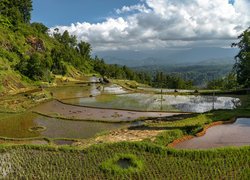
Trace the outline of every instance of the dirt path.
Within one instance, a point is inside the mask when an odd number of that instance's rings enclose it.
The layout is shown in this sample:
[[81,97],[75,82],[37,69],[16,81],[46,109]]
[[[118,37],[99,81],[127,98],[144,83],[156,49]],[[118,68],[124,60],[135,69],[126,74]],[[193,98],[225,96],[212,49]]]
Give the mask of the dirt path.
[[130,141],[141,141],[144,139],[151,139],[158,135],[160,133],[164,131],[162,130],[136,130],[122,129],[120,130],[114,131],[109,133],[109,134],[97,137],[95,140],[97,142],[109,142],[114,143],[112,142]]

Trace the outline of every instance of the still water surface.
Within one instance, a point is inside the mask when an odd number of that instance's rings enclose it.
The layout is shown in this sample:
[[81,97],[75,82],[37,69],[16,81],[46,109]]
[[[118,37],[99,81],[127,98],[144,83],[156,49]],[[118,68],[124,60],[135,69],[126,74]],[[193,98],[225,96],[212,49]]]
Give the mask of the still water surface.
[[[133,125],[133,123],[103,123],[97,122],[77,121],[57,120],[59,119],[43,117],[32,113],[26,113],[19,115],[13,115],[9,117],[4,119],[0,119],[0,136],[4,137],[15,138],[43,137],[43,136],[51,138],[89,138],[95,136],[95,135],[104,131],[108,131]],[[41,126],[47,128],[40,132],[31,132],[29,129],[33,127],[38,127]]]
[[190,140],[185,141],[176,145],[175,148],[186,149],[202,149],[219,147],[230,146],[241,146],[250,145],[250,118],[238,118],[236,122],[232,124],[228,124],[215,126],[208,129],[205,135],[201,137],[197,137]]
[[99,96],[94,97],[80,98],[76,98],[64,100],[64,102],[72,104],[76,104],[78,105],[95,107],[110,108],[129,109],[133,110],[154,111],[165,111],[188,112],[194,112],[201,113],[209,111],[213,109],[234,109],[238,105],[240,105],[240,100],[236,98],[229,97],[197,96],[189,95],[191,96],[184,96],[178,95],[180,96],[170,95],[163,95],[162,100],[161,99],[161,95],[148,94],[136,93],[131,94],[120,94],[116,95],[112,94],[103,94]]

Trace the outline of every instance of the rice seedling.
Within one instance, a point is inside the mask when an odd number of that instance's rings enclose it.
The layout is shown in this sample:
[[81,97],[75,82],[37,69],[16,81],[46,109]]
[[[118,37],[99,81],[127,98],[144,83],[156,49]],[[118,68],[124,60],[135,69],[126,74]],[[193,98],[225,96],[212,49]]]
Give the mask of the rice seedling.
[[[118,179],[207,179],[246,179],[249,177],[250,165],[250,147],[213,149],[211,150],[175,150],[147,143],[132,143],[125,142],[121,143],[96,145],[83,150],[65,146],[58,148],[47,146],[33,146],[29,145],[17,146],[0,146],[0,176],[9,179],[19,179],[23,178],[28,179]],[[139,167],[136,171],[129,167],[126,169],[119,168],[116,163],[121,159],[126,159],[130,159],[131,167]]]

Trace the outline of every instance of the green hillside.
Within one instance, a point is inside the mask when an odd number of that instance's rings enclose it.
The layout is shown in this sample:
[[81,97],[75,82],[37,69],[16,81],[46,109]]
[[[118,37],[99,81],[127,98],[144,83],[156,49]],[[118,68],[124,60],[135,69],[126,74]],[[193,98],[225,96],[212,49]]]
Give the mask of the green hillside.
[[44,82],[51,83],[55,81],[55,75],[77,78],[81,78],[85,75],[96,74],[110,78],[115,78],[135,80],[139,80],[141,79],[139,74],[132,71],[126,67],[122,67],[115,65],[108,65],[101,59],[97,57],[93,58],[91,56],[91,46],[88,42],[77,41],[76,37],[71,35],[66,31],[61,34],[56,30],[51,34],[48,33],[49,29],[44,25],[40,23],[30,23],[30,19],[32,7],[32,0],[26,0],[12,1],[2,0],[0,3],[0,83],[0,92],[1,94],[13,92],[18,92],[27,89],[32,85]]

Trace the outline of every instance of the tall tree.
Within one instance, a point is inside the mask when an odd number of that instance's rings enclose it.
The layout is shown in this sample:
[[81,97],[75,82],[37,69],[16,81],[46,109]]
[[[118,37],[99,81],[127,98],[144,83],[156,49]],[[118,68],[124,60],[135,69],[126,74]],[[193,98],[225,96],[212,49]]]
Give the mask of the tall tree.
[[32,0],[0,0],[0,14],[9,18],[13,24],[17,24],[19,22],[25,23],[29,23],[31,19],[32,4]]
[[54,28],[54,32],[53,34],[54,38],[58,40],[59,42],[63,44],[67,47],[75,47],[77,44],[77,40],[76,36],[72,35],[71,36],[67,30],[62,33],[62,34],[60,33],[58,28],[56,28],[55,30]]
[[92,49],[90,44],[86,42],[80,41],[82,42],[78,43],[78,50],[81,55],[84,59],[90,59]]
[[250,27],[246,30],[238,37],[239,41],[240,42],[234,43],[232,45],[233,47],[237,47],[240,49],[239,53],[235,56],[236,62],[234,66],[234,69],[237,75],[237,79],[238,83],[244,87],[250,87]]
[[17,4],[18,7],[19,5],[19,11],[21,12],[24,24],[25,23],[29,23],[31,19],[31,11],[33,10],[32,5],[32,0],[16,0]]

